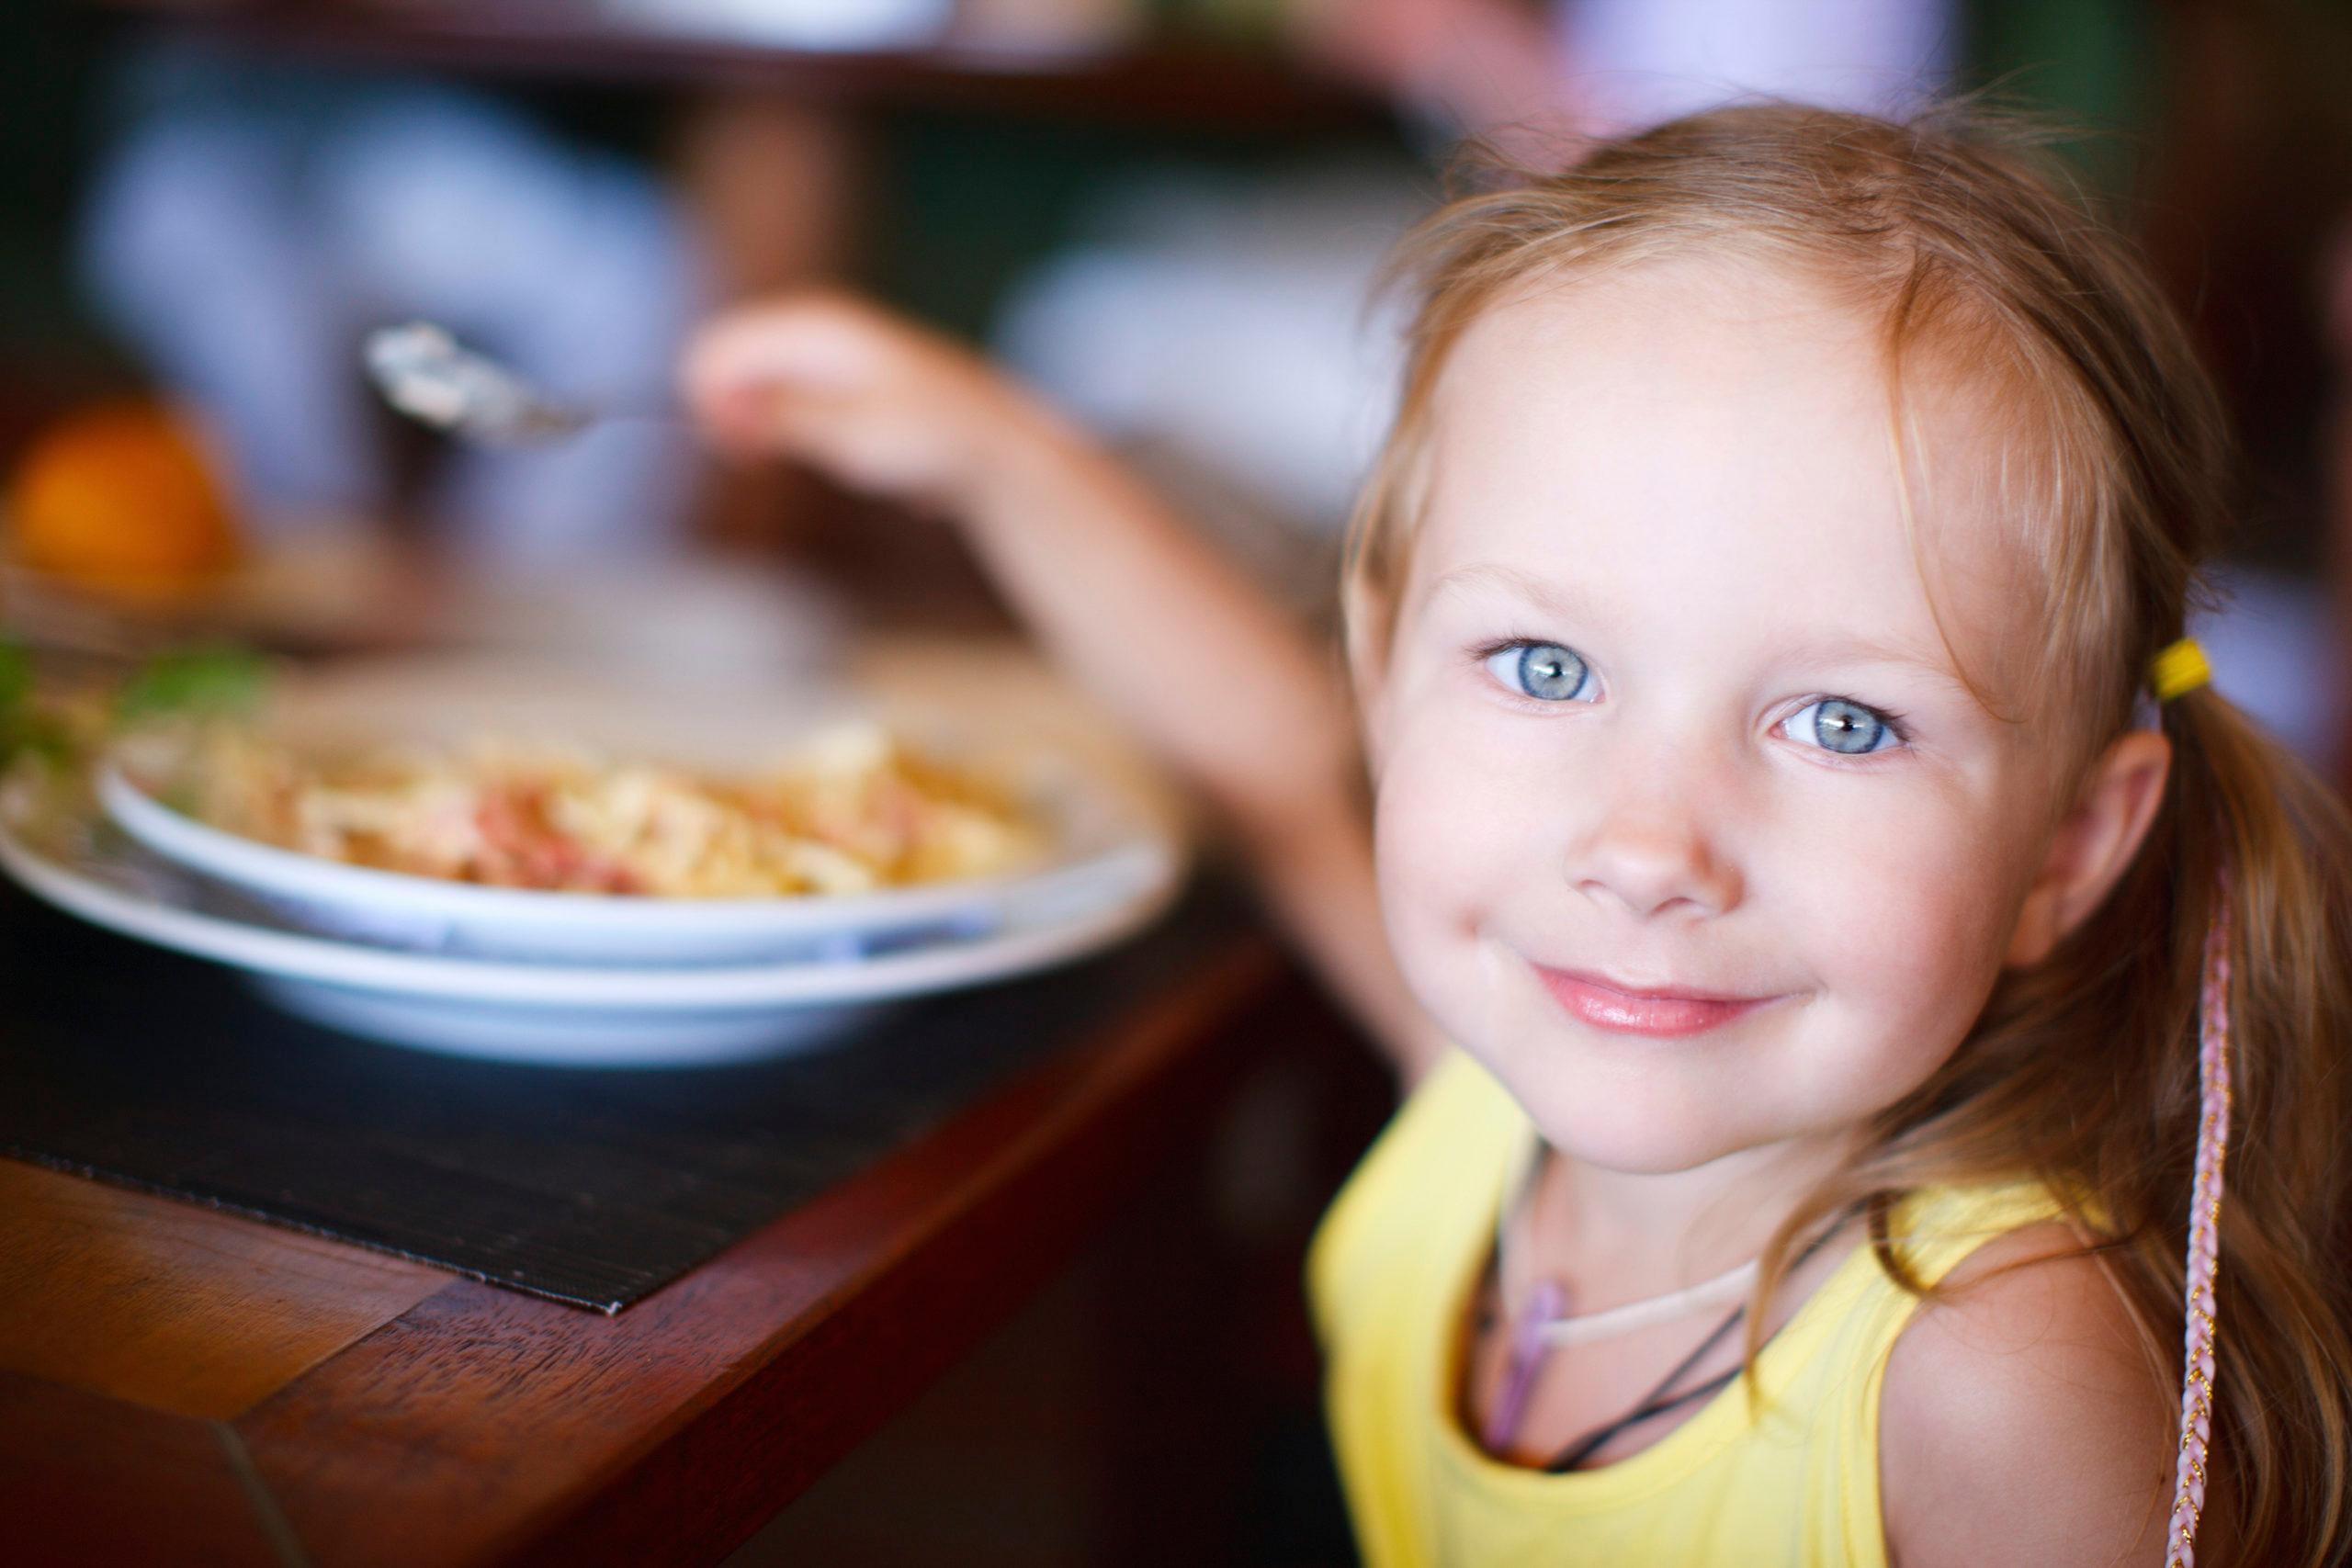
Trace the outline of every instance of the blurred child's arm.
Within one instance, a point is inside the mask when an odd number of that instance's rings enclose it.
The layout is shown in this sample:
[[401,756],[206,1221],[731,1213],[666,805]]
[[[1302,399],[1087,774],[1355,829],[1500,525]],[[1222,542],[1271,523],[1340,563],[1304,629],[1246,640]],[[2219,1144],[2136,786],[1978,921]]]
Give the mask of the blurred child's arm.
[[1127,473],[1038,400],[956,345],[853,300],[818,294],[731,313],[710,324],[687,354],[684,387],[698,419],[724,447],[798,458],[856,489],[941,510],[960,524],[999,585],[1055,658],[1199,791],[1236,832],[1278,917],[1409,1081],[1436,1055],[1437,1039],[1397,976],[1379,922],[1350,701],[1335,669],[1277,606]]

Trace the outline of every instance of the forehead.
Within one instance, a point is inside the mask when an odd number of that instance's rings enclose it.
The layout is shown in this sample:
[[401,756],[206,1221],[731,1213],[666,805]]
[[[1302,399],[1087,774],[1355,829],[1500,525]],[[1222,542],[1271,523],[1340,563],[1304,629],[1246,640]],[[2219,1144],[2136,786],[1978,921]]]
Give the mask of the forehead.
[[1520,571],[1604,586],[1616,604],[1665,610],[1703,624],[1764,624],[1784,615],[1873,623],[1871,632],[1941,646],[1945,630],[1999,644],[2026,633],[2007,624],[2026,604],[1971,473],[1984,453],[1958,401],[1911,392],[1905,445],[1897,446],[1885,364],[1873,321],[1822,287],[1760,263],[1697,259],[1649,264],[1531,288],[1484,311],[1453,350],[1432,404],[1430,488],[1408,598],[1464,563],[1492,560]]

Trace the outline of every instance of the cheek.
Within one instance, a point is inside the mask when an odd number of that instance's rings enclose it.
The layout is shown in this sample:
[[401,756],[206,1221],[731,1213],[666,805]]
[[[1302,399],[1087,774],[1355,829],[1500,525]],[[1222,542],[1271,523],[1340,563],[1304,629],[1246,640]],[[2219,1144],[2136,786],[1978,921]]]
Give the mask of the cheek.
[[1846,1026],[1841,1037],[1871,1044],[1882,1057],[1877,1072],[1909,1088],[1941,1064],[1971,1027],[1996,981],[2025,886],[2015,840],[1988,818],[1925,810],[1888,814],[1821,840],[1840,846],[1838,853],[1782,854],[1776,876],[1788,931],[1804,933],[1804,956]]
[[1411,989],[1442,1024],[1460,1030],[1461,992],[1472,979],[1458,960],[1476,947],[1476,923],[1481,912],[1525,880],[1544,824],[1523,803],[1539,795],[1514,776],[1510,759],[1487,754],[1474,726],[1438,735],[1426,724],[1394,749],[1379,783],[1374,816],[1375,861],[1384,917],[1394,953]]
[[1392,766],[1381,781],[1374,809],[1374,853],[1379,892],[1391,942],[1410,980],[1419,981],[1418,959],[1447,932],[1464,929],[1468,909],[1475,900],[1484,858],[1460,781],[1445,771],[1407,764]]

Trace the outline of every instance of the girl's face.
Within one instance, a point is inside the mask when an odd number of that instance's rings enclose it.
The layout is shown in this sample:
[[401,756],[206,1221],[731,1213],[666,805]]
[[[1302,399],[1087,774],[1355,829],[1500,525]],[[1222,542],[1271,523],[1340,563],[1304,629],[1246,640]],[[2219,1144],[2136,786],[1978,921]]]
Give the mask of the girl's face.
[[1988,713],[1954,667],[1946,636],[1980,679],[2033,635],[2031,596],[2006,578],[1996,521],[1962,479],[1992,459],[1958,416],[1927,404],[1920,532],[1937,587],[1933,604],[1904,521],[1882,364],[1866,325],[1812,288],[1761,267],[1672,262],[1540,290],[1487,310],[1454,348],[1434,403],[1432,487],[1396,614],[1390,664],[1367,693],[1377,777],[1377,844],[1385,918],[1409,984],[1435,1020],[1510,1088],[1555,1147],[1626,1173],[1683,1170],[1747,1148],[1838,1134],[1918,1086],[1959,1044],[1991,990],[2052,840],[2059,771],[2030,728]]

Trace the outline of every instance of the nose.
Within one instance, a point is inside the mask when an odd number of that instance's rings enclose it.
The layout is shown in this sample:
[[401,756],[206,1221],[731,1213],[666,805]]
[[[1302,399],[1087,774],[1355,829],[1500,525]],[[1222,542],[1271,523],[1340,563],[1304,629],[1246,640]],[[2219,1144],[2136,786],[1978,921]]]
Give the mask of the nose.
[[1744,883],[1736,865],[1707,826],[1708,812],[1692,800],[1664,792],[1627,792],[1605,808],[1572,849],[1569,872],[1576,887],[1586,896],[1641,919],[1717,916],[1736,908],[1744,897]]

